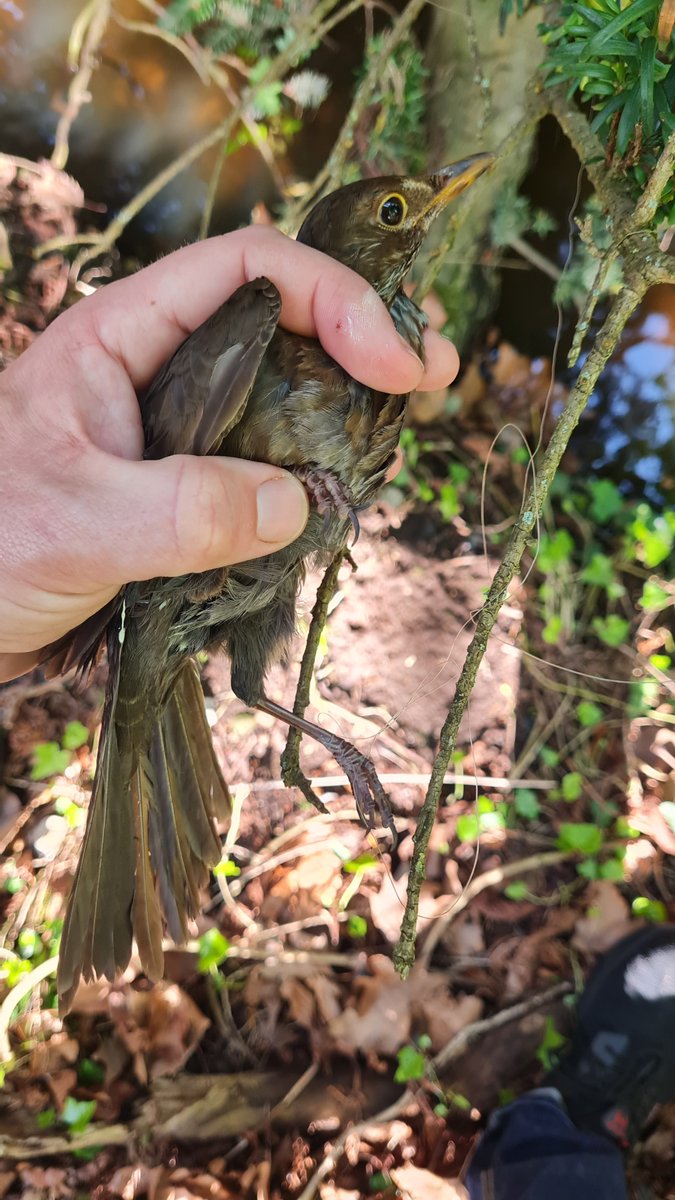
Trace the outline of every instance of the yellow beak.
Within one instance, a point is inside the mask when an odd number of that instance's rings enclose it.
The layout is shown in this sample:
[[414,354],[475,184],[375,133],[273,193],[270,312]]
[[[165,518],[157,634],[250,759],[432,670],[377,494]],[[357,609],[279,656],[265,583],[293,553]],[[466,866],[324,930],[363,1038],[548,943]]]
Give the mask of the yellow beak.
[[453,199],[476,181],[495,161],[495,155],[488,152],[482,152],[451,164],[433,173],[431,177],[431,183],[438,189],[435,195],[422,213],[421,219],[430,214],[435,215]]

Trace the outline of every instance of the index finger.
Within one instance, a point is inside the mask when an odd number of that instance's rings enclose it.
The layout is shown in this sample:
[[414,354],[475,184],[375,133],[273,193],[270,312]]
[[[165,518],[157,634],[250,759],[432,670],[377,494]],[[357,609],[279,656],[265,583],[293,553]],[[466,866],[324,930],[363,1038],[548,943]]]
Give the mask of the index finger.
[[359,275],[318,251],[289,239],[273,228],[251,227],[184,247],[126,279],[110,284],[60,318],[60,322],[80,322],[79,335],[93,332],[109,354],[122,363],[136,388],[143,388],[180,343],[242,283],[265,274],[278,288],[282,297],[281,325],[294,332],[319,338],[326,351],[361,382],[384,391],[407,392],[419,384],[424,373],[421,362],[396,331],[384,303]]

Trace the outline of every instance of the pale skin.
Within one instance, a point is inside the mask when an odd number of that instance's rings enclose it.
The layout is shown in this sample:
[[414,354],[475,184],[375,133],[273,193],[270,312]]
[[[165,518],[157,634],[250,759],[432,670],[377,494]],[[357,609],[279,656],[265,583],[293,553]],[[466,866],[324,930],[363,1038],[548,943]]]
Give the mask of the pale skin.
[[426,367],[397,335],[386,308],[363,279],[335,261],[268,228],[252,227],[183,248],[131,277],[105,287],[61,315],[0,378],[0,681],[17,677],[35,666],[41,650],[106,604],[125,582],[204,571],[269,553],[298,537],[307,519],[307,496],[296,479],[276,466],[231,459],[177,456],[159,461],[142,461],[143,437],[136,395],[177,347],[241,283],[265,274],[278,287],[282,297],[281,323],[287,330],[318,337],[327,352],[361,382],[388,391],[435,390],[452,382],[459,364],[454,346],[435,332],[426,333]]

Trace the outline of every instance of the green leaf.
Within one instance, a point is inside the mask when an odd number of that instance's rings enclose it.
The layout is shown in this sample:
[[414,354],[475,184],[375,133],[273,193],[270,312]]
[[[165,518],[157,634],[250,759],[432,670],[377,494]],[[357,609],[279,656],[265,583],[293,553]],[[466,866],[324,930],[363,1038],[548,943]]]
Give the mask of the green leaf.
[[577,864],[576,870],[579,875],[590,881],[597,880],[600,870],[598,862],[595,858],[588,858]]
[[213,868],[213,874],[217,876],[234,878],[241,875],[241,868],[230,859],[224,859]]
[[83,1132],[89,1124],[96,1110],[96,1100],[80,1101],[68,1095],[63,1106],[60,1119],[74,1133]]
[[657,581],[649,579],[644,583],[641,597],[638,602],[641,607],[647,611],[659,611],[673,602],[670,593],[663,588]]
[[592,622],[593,629],[600,640],[609,646],[615,648],[626,643],[630,633],[630,622],[616,614],[610,614],[605,618],[595,617]]
[[355,939],[361,939],[366,936],[368,929],[368,924],[365,918],[358,914],[351,914],[348,919],[347,924],[347,932],[349,936]]
[[35,781],[40,781],[63,773],[71,760],[71,753],[67,750],[62,750],[56,742],[37,743],[33,749],[33,764],[30,778]]
[[623,864],[618,858],[611,858],[600,865],[599,876],[603,879],[615,882],[622,882],[625,877],[625,869]]
[[102,1084],[105,1078],[105,1069],[102,1064],[89,1058],[85,1058],[80,1061],[77,1069],[78,1079],[79,1083],[87,1087],[97,1087]]
[[514,796],[515,809],[518,815],[525,820],[535,820],[539,817],[541,810],[540,803],[535,792],[530,789],[516,789]]
[[634,899],[631,906],[633,914],[638,917],[646,919],[655,923],[662,923],[668,920],[668,914],[665,905],[660,901],[654,900],[641,896]]
[[621,13],[610,21],[589,40],[588,47],[589,53],[595,56],[601,57],[604,46],[610,39],[627,27],[632,25],[636,27],[639,19],[643,17],[653,17],[655,9],[654,0],[632,0]]
[[640,48],[640,65],[639,72],[641,99],[641,117],[645,135],[652,135],[654,128],[654,98],[655,76],[655,64],[657,49],[657,42],[655,37],[647,37],[642,42]]
[[365,852],[355,858],[345,861],[342,865],[342,870],[349,874],[356,874],[369,867],[379,865],[379,861],[376,856],[369,852]]
[[563,528],[558,530],[552,535],[542,535],[537,562],[540,571],[547,573],[563,562],[569,562],[574,550],[574,541],[569,531]]
[[68,723],[65,728],[61,741],[62,749],[73,751],[87,743],[89,736],[89,730],[80,722],[75,720]]
[[542,630],[542,637],[545,642],[550,645],[556,645],[560,642],[563,630],[562,620],[560,616],[555,615],[550,618],[544,626]]
[[42,1130],[53,1127],[56,1122],[56,1112],[54,1108],[48,1108],[37,1113],[36,1118],[37,1127]]
[[589,856],[597,854],[603,843],[604,838],[603,831],[591,823],[578,823],[570,822],[561,824],[557,840],[557,847],[564,851],[573,851]]
[[601,707],[593,702],[583,700],[576,707],[576,714],[581,725],[586,728],[592,727],[598,725],[604,718],[604,713]]
[[590,515],[594,520],[603,525],[621,512],[625,506],[625,500],[616,485],[609,480],[602,479],[588,483],[588,488],[592,497],[590,508]]
[[558,1031],[553,1016],[547,1015],[543,1037],[537,1050],[536,1055],[538,1059],[547,1071],[551,1069],[553,1065],[551,1053],[561,1048],[565,1044],[566,1038]]
[[590,585],[601,587],[607,591],[613,598],[617,598],[624,593],[625,589],[618,581],[613,561],[609,556],[599,552],[593,554],[589,562],[582,572],[581,577],[582,581]]
[[416,1080],[420,1080],[425,1077],[427,1066],[427,1057],[414,1045],[404,1045],[397,1052],[398,1065],[394,1077],[396,1083],[405,1083]]
[[28,927],[24,927],[19,934],[17,941],[17,946],[22,959],[27,960],[34,958],[43,947],[41,939],[36,930]]
[[507,898],[514,901],[521,901],[529,897],[530,892],[525,881],[515,881],[504,887],[504,893]]
[[505,816],[503,811],[496,810],[494,804],[486,797],[481,796],[477,799],[474,812],[460,815],[457,819],[456,826],[457,837],[461,843],[474,841],[483,833],[495,831],[505,828]]
[[452,483],[444,483],[440,488],[438,506],[443,520],[447,522],[451,521],[461,510],[461,505],[456,486]]
[[583,780],[582,775],[578,772],[567,773],[562,779],[561,787],[563,798],[567,803],[573,803],[581,796],[583,788]]
[[557,766],[560,760],[560,756],[558,752],[551,747],[545,745],[539,748],[539,757],[544,765],[549,768],[553,768]]
[[199,937],[199,950],[197,968],[200,973],[208,973],[216,969],[226,959],[229,948],[229,942],[217,928],[213,927]]

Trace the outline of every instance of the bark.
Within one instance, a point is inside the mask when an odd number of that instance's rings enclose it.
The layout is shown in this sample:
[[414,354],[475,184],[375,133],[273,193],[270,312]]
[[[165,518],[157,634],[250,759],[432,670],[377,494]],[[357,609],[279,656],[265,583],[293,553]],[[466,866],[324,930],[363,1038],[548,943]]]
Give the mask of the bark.
[[[434,159],[445,163],[482,150],[497,150],[522,125],[522,134],[509,154],[502,155],[495,169],[467,193],[460,221],[456,221],[450,251],[438,271],[436,283],[449,315],[449,331],[461,351],[467,345],[476,324],[488,314],[495,301],[498,284],[496,272],[487,271],[479,265],[489,239],[490,217],[504,188],[518,185],[528,167],[536,126],[528,85],[543,58],[544,48],[535,31],[542,15],[535,6],[522,18],[509,17],[504,34],[499,31],[499,0],[467,0],[458,8],[435,7],[427,55],[432,73],[432,99],[430,115],[430,141]],[[428,286],[433,280],[426,274],[424,282]]]

